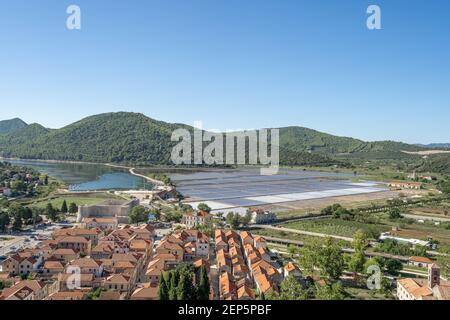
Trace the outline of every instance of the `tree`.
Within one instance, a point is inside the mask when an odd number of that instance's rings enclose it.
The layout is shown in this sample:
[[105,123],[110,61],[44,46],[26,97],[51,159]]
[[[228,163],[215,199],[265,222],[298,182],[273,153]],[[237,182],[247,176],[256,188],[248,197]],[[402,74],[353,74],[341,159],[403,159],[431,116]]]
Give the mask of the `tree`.
[[368,246],[368,242],[366,234],[360,230],[359,230],[354,234],[354,238],[352,244],[355,251],[350,260],[348,266],[349,270],[354,273],[354,277],[356,280],[357,273],[363,273],[366,260],[365,255],[365,250]]
[[314,239],[304,244],[304,247],[299,250],[299,257],[298,262],[303,268],[305,272],[310,275],[314,275],[314,272],[318,265],[318,252],[321,250],[322,242],[316,239]]
[[252,217],[252,213],[249,211],[247,211],[245,216],[244,217],[240,217],[240,222],[243,226],[247,226],[251,221]]
[[304,290],[302,286],[297,279],[293,276],[289,276],[283,280],[280,285],[280,291],[279,296],[280,300],[304,300],[308,299],[308,291]]
[[13,229],[18,231],[21,230],[23,223],[22,218],[20,215],[15,217],[14,216]]
[[316,287],[316,298],[320,300],[344,300],[347,294],[344,289],[341,282],[337,282],[332,284],[318,285]]
[[103,291],[103,289],[102,288],[98,288],[90,292],[87,296],[87,300],[98,300],[100,296]]
[[61,208],[61,212],[63,213],[67,213],[68,211],[68,209],[67,204],[65,199],[64,198]]
[[168,300],[169,296],[168,287],[164,276],[162,274],[160,277],[160,282],[158,290],[158,296],[159,300]]
[[11,217],[22,217],[26,214],[25,212],[26,208],[21,205],[17,203],[12,203],[9,207],[8,211]]
[[226,216],[226,220],[227,224],[231,225],[234,217],[234,213],[232,212],[228,212]]
[[450,247],[448,246],[443,246],[438,250],[441,254],[437,256],[437,263],[439,266],[441,270],[442,275],[446,278],[450,278]]
[[195,296],[195,287],[194,289],[193,283],[192,274],[188,272],[182,272],[180,278],[179,283],[177,289],[177,300],[194,300]]
[[177,269],[170,271],[171,275],[170,279],[169,296],[169,300],[177,300],[177,289],[180,277],[179,271]]
[[395,259],[387,259],[385,262],[385,267],[387,272],[392,275],[398,275],[399,271],[401,270],[403,266],[401,262]]
[[205,266],[200,267],[200,279],[198,289],[198,300],[209,300],[210,289],[210,285],[207,271]]
[[240,213],[236,213],[230,212],[227,214],[226,221],[233,229],[234,229],[238,228],[241,224],[242,220],[239,214]]
[[33,207],[32,210],[32,218],[33,226],[37,225],[35,224],[41,222],[42,220],[41,214],[43,213],[43,209],[41,208]]
[[51,220],[52,221],[56,221],[58,217],[57,212],[54,208],[50,202],[49,202],[46,207],[45,213],[46,213],[47,218]]
[[68,212],[72,214],[74,214],[78,212],[78,208],[76,204],[73,202],[72,201],[69,205]]
[[143,222],[147,222],[148,220],[148,214],[146,209],[142,206],[135,206],[131,211],[129,215],[129,222],[132,223],[137,224]]
[[0,231],[5,232],[7,227],[10,223],[10,218],[8,214],[1,212],[0,213]]
[[204,211],[209,213],[211,212],[211,208],[206,204],[204,203],[200,203],[200,205],[199,203],[197,207],[198,209],[199,210]]
[[402,218],[402,216],[399,209],[395,207],[389,209],[388,214],[390,219],[394,220]]
[[318,252],[317,264],[320,270],[321,275],[330,279],[335,280],[339,279],[343,272],[345,266],[345,262],[342,254],[340,246],[335,243],[332,238],[327,238],[323,247],[322,246]]
[[357,274],[363,271],[364,271],[365,264],[366,260],[364,253],[359,252],[355,252],[351,257],[349,262],[348,265],[348,269],[353,272],[353,276],[355,280],[357,278]]

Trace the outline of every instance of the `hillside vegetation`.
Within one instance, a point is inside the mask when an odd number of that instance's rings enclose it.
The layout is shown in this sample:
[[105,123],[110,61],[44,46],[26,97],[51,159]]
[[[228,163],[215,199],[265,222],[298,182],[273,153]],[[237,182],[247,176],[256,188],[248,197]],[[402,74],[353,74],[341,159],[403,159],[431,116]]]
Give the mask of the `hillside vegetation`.
[[28,125],[24,121],[18,118],[14,118],[14,119],[0,121],[0,134],[10,133],[15,131],[26,127]]
[[[38,124],[32,124],[8,133],[0,134],[0,156],[33,159],[69,160],[82,161],[126,163],[159,164],[171,164],[170,156],[172,148],[177,143],[170,140],[173,130],[180,128],[184,128],[192,132],[193,128],[182,124],[172,124],[151,119],[142,114],[122,112],[90,116],[60,129],[48,129]],[[400,151],[405,150],[410,151],[423,150],[419,147],[391,141],[373,142],[366,142],[351,138],[339,137],[300,127],[280,128],[280,162],[284,165],[306,165],[325,166],[336,165],[343,166],[347,165],[345,157],[369,157],[392,158],[409,156]]]
[[418,169],[419,172],[431,172],[445,174],[450,175],[450,154],[440,154],[442,155],[437,155],[431,156],[423,162],[423,163]]

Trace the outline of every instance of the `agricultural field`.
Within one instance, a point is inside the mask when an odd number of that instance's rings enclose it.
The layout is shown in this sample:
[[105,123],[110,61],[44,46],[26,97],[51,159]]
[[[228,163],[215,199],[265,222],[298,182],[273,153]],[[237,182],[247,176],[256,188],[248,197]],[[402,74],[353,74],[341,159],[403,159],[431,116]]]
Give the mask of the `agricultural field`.
[[[253,229],[249,231],[253,234],[255,234],[268,237],[273,237],[277,238],[293,240],[297,241],[306,242],[312,241],[318,239],[317,237],[306,235],[299,234],[290,232],[286,232],[281,230],[265,229]],[[343,240],[336,240],[336,242],[340,244],[343,247],[351,247],[351,243],[347,241]]]
[[391,227],[383,224],[369,224],[360,222],[329,218],[316,220],[302,221],[291,223],[284,224],[281,226],[288,228],[332,235],[347,237],[353,237],[356,231],[361,230],[373,237],[377,237],[380,233],[388,231],[392,228]]
[[53,196],[43,199],[39,199],[28,204],[29,207],[45,208],[49,202],[55,208],[61,208],[62,204],[64,200],[68,203],[74,202],[77,206],[84,205],[92,205],[100,203],[106,200],[113,199],[123,199],[115,195],[106,192],[104,193],[99,193],[84,195],[57,195]]

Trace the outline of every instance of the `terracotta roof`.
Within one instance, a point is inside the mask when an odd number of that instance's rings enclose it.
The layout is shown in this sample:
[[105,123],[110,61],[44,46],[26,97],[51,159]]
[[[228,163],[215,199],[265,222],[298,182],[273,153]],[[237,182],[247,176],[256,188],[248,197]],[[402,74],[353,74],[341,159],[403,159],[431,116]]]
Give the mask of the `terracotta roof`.
[[237,291],[237,298],[240,299],[244,298],[248,298],[255,299],[253,289],[246,285],[242,285],[244,286],[239,287]]
[[10,288],[6,288],[2,291],[1,296],[6,298],[19,291],[23,288],[27,288],[33,291],[33,292],[41,290],[46,285],[42,282],[37,280],[23,280],[16,283],[12,286]]
[[423,283],[419,283],[419,282],[411,278],[408,278],[404,279],[398,280],[398,284],[399,284],[404,287],[405,290],[412,295],[417,299],[420,299],[421,297],[428,296],[432,295],[432,291],[428,286]]
[[299,270],[297,266],[294,263],[290,262],[283,268],[288,272],[292,272],[296,270]]
[[45,261],[44,264],[43,268],[46,269],[63,269],[64,267],[64,265],[59,261]]
[[117,218],[111,217],[101,218],[103,217],[94,217],[92,218],[83,218],[82,221],[86,223],[96,222],[99,223],[109,223],[113,224],[117,223]]
[[120,293],[117,291],[105,291],[101,292],[100,297],[99,295],[99,300],[120,300]]
[[78,291],[68,292],[60,292],[53,293],[46,298],[46,300],[84,300],[86,296],[86,293]]
[[52,235],[56,238],[62,236],[80,236],[97,235],[101,232],[95,229],[77,228],[71,228],[69,229],[61,229],[55,230]]
[[258,286],[261,291],[261,292],[265,293],[271,289],[272,289],[273,285],[269,277],[266,276],[266,274],[261,272],[261,273],[256,274],[254,278],[256,280],[254,281],[258,283]]
[[137,288],[133,293],[130,299],[133,300],[156,300],[158,297],[158,286],[145,286],[147,287]]
[[86,238],[79,236],[61,236],[63,237],[59,237],[56,239],[58,243],[63,243],[61,242],[68,243],[88,243],[88,241]]
[[100,265],[100,263],[95,260],[91,258],[81,258],[71,261],[70,264],[72,266],[77,266],[81,268],[98,268]]
[[411,261],[418,262],[422,263],[431,264],[434,262],[428,258],[424,257],[416,256],[413,256],[409,257],[410,262]]
[[144,251],[150,247],[151,246],[151,242],[147,240],[139,239],[135,239],[131,241],[129,245],[130,249],[131,250],[140,251]]
[[128,284],[130,281],[130,277],[120,274],[114,274],[106,278],[105,282],[108,283],[113,283]]
[[61,249],[57,249],[52,252],[53,255],[76,255],[76,253],[73,249],[69,249],[59,248]]
[[[59,275],[58,273],[58,281],[61,282],[66,282],[69,280],[73,280],[73,274],[64,273],[60,273]],[[92,282],[94,279],[94,275],[92,274],[81,274],[79,275],[81,283],[82,282]]]

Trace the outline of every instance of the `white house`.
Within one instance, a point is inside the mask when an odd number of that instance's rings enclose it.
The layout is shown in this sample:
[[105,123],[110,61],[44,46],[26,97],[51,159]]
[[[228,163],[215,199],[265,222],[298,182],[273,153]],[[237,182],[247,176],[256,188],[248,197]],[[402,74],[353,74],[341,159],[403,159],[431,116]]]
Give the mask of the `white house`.
[[273,213],[269,211],[266,211],[259,209],[255,210],[251,213],[251,220],[250,222],[254,224],[264,224],[272,222],[276,220],[276,215]]

